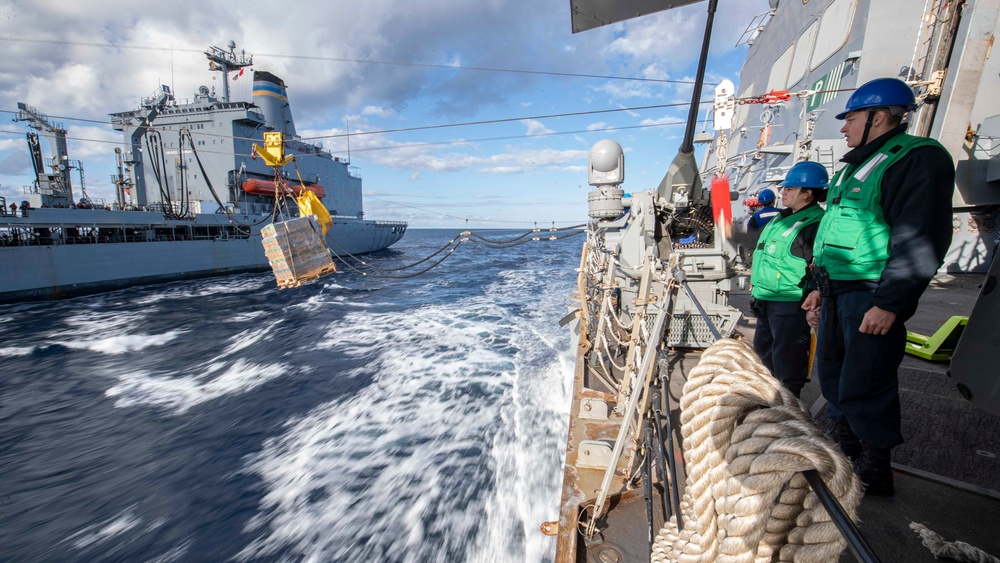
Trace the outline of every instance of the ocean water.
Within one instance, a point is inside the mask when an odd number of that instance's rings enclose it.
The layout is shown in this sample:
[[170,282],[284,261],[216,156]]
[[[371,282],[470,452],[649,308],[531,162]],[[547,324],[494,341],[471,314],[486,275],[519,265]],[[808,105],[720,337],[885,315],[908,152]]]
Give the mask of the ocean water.
[[[583,238],[578,236],[497,250],[466,243],[438,267],[413,279],[379,279],[346,270],[298,288],[278,291],[270,272],[150,286],[62,301],[0,306],[0,561],[285,561],[518,562],[551,561],[555,542],[538,531],[543,521],[557,520],[572,374],[569,334],[557,324],[566,313]],[[394,248],[365,258],[376,266],[393,267],[420,259],[447,243],[458,231],[412,230]],[[482,233],[508,239],[512,232]]]

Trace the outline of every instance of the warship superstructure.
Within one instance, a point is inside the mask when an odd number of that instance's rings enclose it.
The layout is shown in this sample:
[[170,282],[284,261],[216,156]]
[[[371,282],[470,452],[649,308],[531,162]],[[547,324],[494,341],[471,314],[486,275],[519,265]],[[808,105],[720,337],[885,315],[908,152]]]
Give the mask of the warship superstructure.
[[[221,94],[201,85],[190,100],[178,100],[167,85],[160,86],[133,110],[111,114],[111,125],[123,134],[124,148],[116,148],[117,170],[112,179],[117,191],[114,202],[95,201],[87,195],[82,164],[68,157],[65,129],[31,106],[20,104],[17,120],[29,123],[28,142],[36,179],[18,201],[0,201],[0,256],[5,266],[0,272],[0,302],[63,297],[171,280],[265,270],[269,267],[261,242],[260,228],[278,219],[288,191],[312,190],[319,197],[334,219],[326,238],[334,254],[361,254],[385,249],[404,236],[406,222],[367,220],[363,209],[362,180],[356,166],[297,136],[284,81],[268,71],[253,71],[253,99],[249,102],[229,99],[229,75],[243,73],[254,61],[230,42],[227,49],[211,47],[205,53],[211,71],[221,74]],[[295,156],[293,163],[276,172],[257,157],[253,145],[262,143],[264,132],[283,132],[286,153]],[[73,194],[72,170],[79,171],[81,194]],[[43,158],[40,137],[47,139],[52,157]]]
[[[684,140],[658,187],[626,183],[623,148],[611,139],[598,142],[590,151],[588,239],[583,248],[571,313],[563,321],[573,332],[576,361],[559,519],[541,524],[542,533],[558,536],[555,561],[847,560],[846,547],[858,561],[933,560],[911,523],[950,531],[949,536],[995,552],[996,532],[974,515],[996,511],[1000,487],[986,460],[1000,423],[995,416],[1000,381],[987,366],[996,353],[996,224],[1000,194],[1000,156],[995,149],[1000,114],[998,58],[990,56],[1000,14],[1000,0],[939,1],[873,0],[770,0],[770,10],[754,19],[739,42],[750,43],[738,87],[728,80],[715,87],[714,134],[694,134],[714,13],[727,5],[708,0],[708,19]],[[748,302],[744,285],[755,240],[745,225],[761,188],[775,186],[794,163],[810,159],[835,172],[848,149],[836,118],[853,90],[872,78],[897,76],[912,85],[922,107],[908,118],[911,133],[939,139],[957,163],[952,246],[941,272],[969,273],[984,281],[973,308],[966,298],[942,297],[946,282],[936,280],[924,298],[949,301],[929,308],[939,327],[951,315],[970,314],[965,332],[949,335],[954,352],[948,381],[940,368],[905,362],[900,371],[906,444],[893,453],[901,493],[887,502],[866,498],[862,504],[843,482],[854,477],[849,465],[812,422],[825,404],[811,386],[800,402],[751,360],[753,350],[726,336],[753,329],[732,305],[738,293]],[[574,32],[698,2],[570,0]],[[798,455],[789,444],[808,435],[807,454],[780,478],[762,477],[776,461],[775,453]],[[757,435],[750,423],[795,419],[788,435],[771,427]],[[714,369],[725,390],[707,391],[706,374]],[[697,143],[708,145],[699,164],[694,155]],[[731,233],[724,228],[735,208],[736,222]]]
[[[732,121],[722,128],[717,118],[715,138],[705,137],[706,148],[702,165],[703,178],[709,179],[719,172],[727,174],[741,195],[736,215],[749,211],[761,189],[774,186],[794,163],[808,159],[823,164],[833,176],[848,148],[840,129],[844,122],[835,118],[855,88],[877,77],[895,77],[911,85],[921,106],[907,117],[909,134],[938,139],[952,155],[957,169],[953,206],[954,238],[942,270],[949,272],[987,272],[994,254],[1000,205],[1000,101],[995,94],[1000,88],[1000,62],[991,54],[1000,3],[993,0],[912,2],[865,0],[812,0],[808,2],[771,1],[773,9],[755,18],[739,42],[750,43],[735,92],[727,93]],[[736,245],[743,261],[748,259],[755,240],[743,221],[736,221]],[[727,95],[716,98],[725,107]]]

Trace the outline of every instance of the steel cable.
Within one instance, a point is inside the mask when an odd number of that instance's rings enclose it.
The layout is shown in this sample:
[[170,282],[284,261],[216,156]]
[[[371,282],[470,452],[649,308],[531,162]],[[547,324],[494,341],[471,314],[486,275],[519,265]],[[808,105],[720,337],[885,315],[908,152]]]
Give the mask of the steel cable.
[[[440,264],[446,259],[464,242],[470,242],[491,248],[498,249],[509,248],[530,242],[547,240],[552,241],[559,240],[584,233],[584,230],[576,230],[565,235],[523,240],[524,236],[534,234],[530,232],[510,240],[517,240],[518,242],[503,244],[494,244],[486,241],[492,240],[472,232],[466,231],[458,234],[447,243],[433,253],[422,259],[407,265],[391,268],[382,268],[369,263],[349,252],[332,237],[327,235],[327,241],[338,248],[332,252],[348,269],[367,277],[385,279],[407,279],[425,273]],[[364,269],[380,272],[397,272],[410,269],[426,262],[441,253],[448,249],[446,254],[426,268],[413,273],[402,275],[390,275],[373,273]],[[346,260],[345,256],[350,258],[362,265],[365,269],[357,267]],[[552,232],[572,229],[577,227],[566,227],[552,230]],[[471,239],[471,235],[477,237],[482,240]]]

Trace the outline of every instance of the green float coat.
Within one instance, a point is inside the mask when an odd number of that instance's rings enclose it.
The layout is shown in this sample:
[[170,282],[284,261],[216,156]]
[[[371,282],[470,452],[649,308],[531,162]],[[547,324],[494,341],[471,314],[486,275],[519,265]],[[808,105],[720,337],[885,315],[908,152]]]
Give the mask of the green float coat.
[[775,218],[768,223],[761,235],[752,263],[751,281],[753,286],[752,295],[757,299],[775,301],[797,301],[802,299],[803,291],[801,283],[808,265],[804,259],[791,254],[791,246],[802,229],[820,221],[825,211],[818,205],[810,205],[784,218]]
[[943,148],[936,140],[899,133],[859,166],[848,166],[840,170],[832,180],[828,196],[828,210],[820,224],[814,246],[814,265],[825,268],[831,280],[879,280],[889,255],[891,229],[884,217],[881,202],[881,182],[885,171],[914,148],[931,145]]

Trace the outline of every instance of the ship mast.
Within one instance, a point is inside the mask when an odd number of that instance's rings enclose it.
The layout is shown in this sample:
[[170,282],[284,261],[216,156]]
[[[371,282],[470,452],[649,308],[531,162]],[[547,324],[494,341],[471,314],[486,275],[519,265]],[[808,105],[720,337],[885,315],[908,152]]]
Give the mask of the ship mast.
[[245,50],[242,50],[240,54],[235,53],[235,49],[236,45],[235,41],[229,40],[228,45],[229,50],[228,52],[218,47],[212,46],[204,53],[209,60],[209,71],[222,72],[222,102],[230,102],[229,87],[229,72],[235,70],[240,70],[253,64],[252,55],[247,56]]

